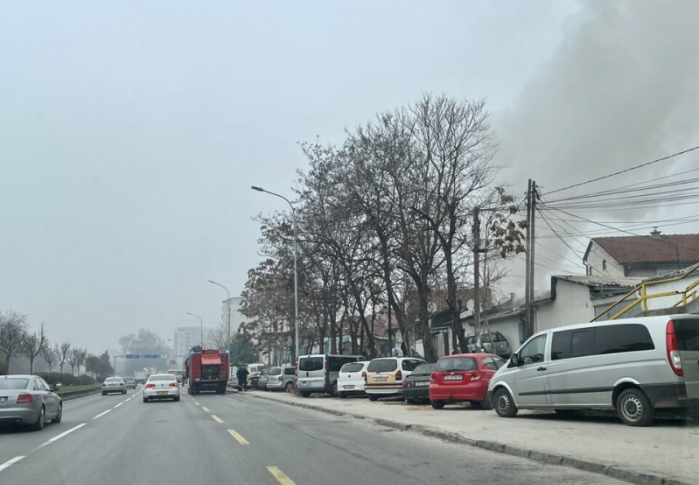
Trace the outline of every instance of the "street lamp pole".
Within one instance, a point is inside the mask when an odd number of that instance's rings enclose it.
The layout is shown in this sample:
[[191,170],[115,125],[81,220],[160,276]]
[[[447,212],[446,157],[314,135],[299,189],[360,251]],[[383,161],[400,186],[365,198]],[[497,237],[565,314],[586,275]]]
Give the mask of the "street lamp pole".
[[299,356],[299,345],[298,300],[298,280],[297,257],[297,241],[296,218],[295,208],[287,198],[279,194],[269,191],[257,186],[251,186],[252,189],[260,192],[264,192],[280,198],[284,200],[289,204],[292,213],[293,235],[294,244],[293,247],[294,271],[294,295],[295,317],[294,325],[295,327],[295,360],[297,360]]
[[202,318],[198,315],[188,312],[186,313],[190,315],[198,318],[200,322],[200,345],[202,348],[203,350],[203,323]]
[[226,292],[228,297],[227,304],[228,319],[227,332],[227,346],[229,356],[229,360],[232,359],[231,354],[231,299],[229,290],[223,285],[212,280],[207,280],[212,284],[216,285],[223,288]]

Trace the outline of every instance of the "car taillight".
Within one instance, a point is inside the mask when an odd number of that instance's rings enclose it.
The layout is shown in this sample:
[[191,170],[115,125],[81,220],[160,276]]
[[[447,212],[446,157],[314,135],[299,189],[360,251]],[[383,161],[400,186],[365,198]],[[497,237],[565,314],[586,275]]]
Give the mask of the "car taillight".
[[410,385],[409,381],[405,381],[402,383],[402,387],[405,388],[410,387]]
[[398,370],[395,374],[395,380],[398,381],[402,380],[402,374],[401,370]]
[[16,403],[19,404],[25,403],[29,403],[33,402],[33,397],[31,394],[23,393],[22,393],[18,395],[18,397]]
[[435,373],[431,373],[430,377],[430,381],[435,382],[436,382],[437,378],[436,380],[436,375]]
[[328,361],[326,361],[324,366],[324,370],[325,376],[328,376],[329,370],[329,366]]
[[480,380],[481,378],[481,376],[479,372],[474,372],[471,376],[470,380],[473,381]]
[[145,387],[147,388],[151,388],[155,387],[155,384],[151,383],[147,383]]
[[170,387],[179,387],[179,384],[176,382],[174,382],[170,384]]
[[666,328],[666,344],[668,360],[673,371],[678,376],[683,376],[683,372],[681,359],[677,337],[674,327],[674,321],[668,321]]
[[367,373],[366,371],[362,371],[362,372],[361,376],[365,383],[367,382]]

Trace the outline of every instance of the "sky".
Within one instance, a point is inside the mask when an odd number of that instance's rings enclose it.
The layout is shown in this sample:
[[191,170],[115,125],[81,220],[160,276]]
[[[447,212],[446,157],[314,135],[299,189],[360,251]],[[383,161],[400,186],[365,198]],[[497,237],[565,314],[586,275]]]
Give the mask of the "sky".
[[[224,290],[207,282],[215,279],[237,296],[243,288],[248,270],[259,262],[259,227],[252,217],[285,209],[285,201],[249,189],[253,184],[292,197],[296,171],[307,166],[298,142],[340,143],[344,133],[380,113],[415,102],[426,92],[486,101],[499,150],[494,161],[514,194],[522,196],[528,177],[536,180],[545,192],[631,166],[699,144],[695,121],[698,106],[699,48],[692,23],[699,15],[698,3],[678,1],[668,8],[662,2],[510,1],[212,1],[199,3],[172,0],[101,2],[3,2],[0,6],[0,216],[4,230],[0,242],[0,309],[25,313],[33,330],[44,321],[49,338],[96,351],[118,348],[119,337],[147,328],[169,339],[176,327],[199,324],[188,312],[200,315],[207,327],[219,324]],[[553,239],[541,239],[550,260],[536,275],[544,288],[551,273],[580,273],[581,242],[572,250]],[[699,156],[689,156],[623,177],[639,181],[699,166]],[[677,217],[678,208],[656,208],[605,216],[648,220]],[[521,265],[515,267],[507,285],[521,287]],[[613,178],[579,190],[609,188],[620,181]],[[667,232],[699,232],[696,222]]]

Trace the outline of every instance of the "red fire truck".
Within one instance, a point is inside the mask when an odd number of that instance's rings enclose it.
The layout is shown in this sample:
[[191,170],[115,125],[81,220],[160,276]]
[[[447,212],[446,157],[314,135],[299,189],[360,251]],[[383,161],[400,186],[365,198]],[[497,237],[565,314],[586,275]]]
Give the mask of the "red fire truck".
[[203,391],[213,391],[219,394],[224,394],[229,377],[229,355],[225,352],[221,352],[217,350],[202,349],[198,348],[193,348],[185,362],[184,369],[184,377],[188,382],[188,393],[194,395],[198,394]]

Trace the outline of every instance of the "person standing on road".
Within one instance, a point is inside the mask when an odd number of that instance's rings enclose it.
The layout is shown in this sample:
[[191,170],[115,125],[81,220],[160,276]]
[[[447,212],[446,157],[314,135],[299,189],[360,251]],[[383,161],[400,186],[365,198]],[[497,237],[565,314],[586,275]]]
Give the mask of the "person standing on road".
[[238,379],[238,383],[241,391],[244,391],[246,387],[247,382],[247,378],[249,374],[248,370],[245,366],[241,366],[238,370],[236,374],[236,375]]

